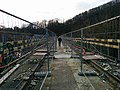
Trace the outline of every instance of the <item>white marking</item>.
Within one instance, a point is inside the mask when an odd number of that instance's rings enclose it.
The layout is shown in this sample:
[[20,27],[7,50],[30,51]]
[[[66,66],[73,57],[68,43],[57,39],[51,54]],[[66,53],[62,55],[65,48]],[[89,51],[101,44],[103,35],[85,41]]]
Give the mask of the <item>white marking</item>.
[[12,73],[21,65],[19,64],[18,64],[14,67],[8,72],[0,79],[0,86]]

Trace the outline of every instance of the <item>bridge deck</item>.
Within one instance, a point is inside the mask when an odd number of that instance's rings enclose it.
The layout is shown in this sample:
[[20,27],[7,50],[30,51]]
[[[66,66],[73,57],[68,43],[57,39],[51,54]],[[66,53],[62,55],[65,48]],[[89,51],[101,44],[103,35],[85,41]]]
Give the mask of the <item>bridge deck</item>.
[[59,48],[59,51],[55,54],[55,58],[56,58],[54,61],[53,65],[51,66],[53,66],[52,70],[53,68],[52,74],[52,78],[50,90],[74,90],[75,87],[76,89],[76,85],[74,76],[72,72],[71,73],[71,68],[70,67],[67,63],[67,62],[70,57],[70,55],[65,53],[64,53],[62,48]]
[[[90,85],[85,77],[81,76],[78,75],[80,67],[80,63],[79,59],[75,58],[69,58],[71,57],[71,53],[69,52],[64,52],[67,51],[63,48],[65,47],[58,47],[58,49],[56,53],[55,54],[55,58],[53,62],[51,71],[52,71],[51,79],[49,81],[49,90],[93,90],[93,89]],[[88,77],[88,78],[95,88],[95,90],[103,90],[107,87],[108,88],[112,88],[107,84],[103,83],[98,76],[91,76],[93,77]],[[84,63],[83,66],[84,69],[87,70],[95,70],[92,67],[88,66]]]

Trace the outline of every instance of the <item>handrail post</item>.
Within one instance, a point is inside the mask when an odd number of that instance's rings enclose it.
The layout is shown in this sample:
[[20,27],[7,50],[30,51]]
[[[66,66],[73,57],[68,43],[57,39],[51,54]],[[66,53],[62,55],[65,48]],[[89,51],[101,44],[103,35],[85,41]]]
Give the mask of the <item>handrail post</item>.
[[80,68],[81,72],[83,71],[82,66],[83,59],[82,55],[83,45],[83,29],[81,29],[81,46],[80,50],[81,48],[80,53],[81,66]]
[[50,71],[49,62],[49,52],[48,39],[48,31],[49,30],[45,29],[46,30],[46,34],[47,46],[47,55],[48,67],[48,71]]
[[[72,47],[71,48],[71,59],[73,55]],[[72,31],[71,33],[71,42],[72,40]]]
[[[118,51],[118,62],[120,62],[120,42],[118,42],[118,48],[119,46]],[[117,21],[117,27],[118,31],[117,29],[118,32],[120,29],[120,25],[119,27],[120,23],[120,18],[118,18]],[[119,33],[120,33],[120,32],[119,31]]]

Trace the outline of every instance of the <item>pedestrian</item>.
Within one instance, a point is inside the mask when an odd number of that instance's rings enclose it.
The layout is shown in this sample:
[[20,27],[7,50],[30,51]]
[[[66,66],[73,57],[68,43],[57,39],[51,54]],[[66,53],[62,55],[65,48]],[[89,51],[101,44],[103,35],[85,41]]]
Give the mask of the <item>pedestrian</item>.
[[62,38],[60,36],[58,39],[59,47],[61,47]]

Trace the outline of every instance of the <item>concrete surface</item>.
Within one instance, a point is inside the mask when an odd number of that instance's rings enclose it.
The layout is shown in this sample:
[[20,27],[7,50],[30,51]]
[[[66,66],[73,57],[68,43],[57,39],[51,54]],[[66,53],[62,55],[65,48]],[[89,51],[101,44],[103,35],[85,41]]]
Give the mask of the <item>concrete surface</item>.
[[[63,45],[60,47],[58,47],[57,52],[55,54],[55,58],[52,63],[51,69],[52,73],[52,75],[49,79],[49,85],[45,85],[47,86],[47,90],[113,90],[110,85],[106,82],[102,82],[104,81],[98,76],[91,76],[87,77],[87,78],[83,76],[79,76],[78,74],[80,70],[80,60],[76,58],[70,58],[71,56],[71,52],[64,52],[66,51]],[[93,68],[85,63],[83,65],[83,69],[88,70],[94,70]],[[91,83],[93,86],[93,87],[89,84]],[[89,82],[90,80],[90,83]]]

